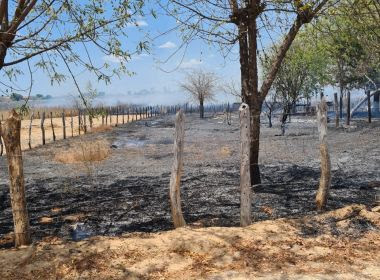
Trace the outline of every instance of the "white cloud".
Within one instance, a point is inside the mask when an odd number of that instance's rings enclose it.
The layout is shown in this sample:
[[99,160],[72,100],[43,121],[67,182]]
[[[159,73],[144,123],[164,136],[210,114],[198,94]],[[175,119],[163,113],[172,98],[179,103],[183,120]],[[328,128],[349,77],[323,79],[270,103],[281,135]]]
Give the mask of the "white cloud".
[[144,20],[139,20],[137,21],[132,23],[128,23],[127,26],[130,27],[143,27],[148,26],[148,23]]
[[124,58],[120,56],[110,55],[104,55],[102,59],[107,62],[112,63],[118,63],[125,62],[125,59]]
[[177,46],[176,44],[170,41],[167,41],[167,42],[159,46],[158,47],[158,48],[165,49],[169,49],[176,48]]
[[183,68],[194,68],[194,67],[202,64],[204,63],[200,60],[194,59],[194,58],[187,61],[182,62],[180,67]]

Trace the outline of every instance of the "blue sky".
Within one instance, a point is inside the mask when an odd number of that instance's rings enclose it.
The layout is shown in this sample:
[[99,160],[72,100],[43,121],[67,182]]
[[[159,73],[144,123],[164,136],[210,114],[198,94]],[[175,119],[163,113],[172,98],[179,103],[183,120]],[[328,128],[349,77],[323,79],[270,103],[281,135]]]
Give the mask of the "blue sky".
[[[77,68],[72,68],[80,86],[84,90],[89,82],[99,91],[105,92],[106,96],[103,101],[109,103],[126,102],[152,104],[177,104],[191,100],[179,88],[179,82],[183,79],[184,71],[195,68],[200,68],[215,72],[221,81],[232,80],[239,80],[240,74],[238,57],[236,53],[225,59],[220,54],[217,50],[200,40],[194,41],[189,45],[185,53],[181,51],[168,61],[164,62],[181,44],[181,39],[175,31],[164,36],[160,36],[151,42],[150,50],[139,55],[134,55],[126,65],[128,70],[136,73],[132,76],[124,75],[120,78],[113,78],[112,83],[107,85],[103,82],[98,82],[94,75]],[[174,19],[161,15],[156,19],[150,16],[137,18],[138,27],[132,25],[127,28],[128,38],[122,38],[123,44],[127,49],[134,50],[136,44],[148,34],[151,38],[175,25]],[[68,105],[62,103],[72,103],[72,98],[66,96],[74,96],[79,95],[72,79],[68,77],[66,81],[59,84],[55,83],[51,85],[50,78],[41,70],[37,70],[33,75],[34,82],[32,95],[39,93],[44,95],[48,94],[58,98],[51,101],[56,105]],[[94,62],[99,64],[105,61],[114,65],[119,64],[119,58],[112,56],[106,56],[94,47],[90,47],[90,51]],[[27,88],[30,81],[26,63],[19,66],[26,74],[18,77],[16,83],[18,87]],[[224,94],[218,94],[218,101],[235,101],[235,97]],[[77,46],[79,53],[85,55],[84,51]],[[31,64],[37,60],[33,59]]]

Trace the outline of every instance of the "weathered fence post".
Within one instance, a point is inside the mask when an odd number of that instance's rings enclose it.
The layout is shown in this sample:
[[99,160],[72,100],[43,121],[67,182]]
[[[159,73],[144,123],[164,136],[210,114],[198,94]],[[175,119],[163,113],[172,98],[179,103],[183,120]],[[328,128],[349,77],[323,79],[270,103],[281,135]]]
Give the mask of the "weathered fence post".
[[29,245],[31,241],[29,227],[29,221],[26,202],[24,182],[23,165],[20,139],[21,121],[19,116],[14,109],[12,110],[9,117],[5,122],[2,133],[7,154],[9,175],[10,179],[10,193],[14,226],[15,246],[17,247],[23,245]]
[[29,135],[28,144],[30,150],[32,148],[31,143],[32,125],[34,114],[34,112],[32,112],[30,119],[29,131]]
[[74,134],[73,123],[73,114],[71,110],[70,113],[70,119],[71,133],[72,138]]
[[240,210],[240,226],[247,226],[251,224],[251,209],[252,205],[251,192],[250,162],[250,156],[249,158],[250,150],[250,116],[249,107],[246,103],[242,103],[239,109],[240,113],[240,135],[241,139],[240,158],[240,203],[241,203]]
[[63,139],[66,139],[66,126],[65,117],[65,113],[63,110],[62,115],[62,123],[63,135]]
[[170,192],[171,210],[173,222],[175,228],[181,227],[186,225],[182,212],[181,208],[180,187],[180,183],[181,177],[183,170],[183,162],[184,140],[184,115],[181,109],[176,115],[175,124],[175,129],[174,152],[174,161],[172,167],[172,171],[170,181]]
[[334,103],[335,119],[335,125],[337,129],[339,126],[339,110],[338,97],[337,93],[334,93]]
[[84,109],[83,114],[83,128],[85,135],[87,132],[87,127],[86,116],[86,112]]
[[327,105],[324,97],[321,102],[317,106],[317,119],[319,135],[320,145],[321,167],[321,174],[319,186],[316,197],[316,202],[318,210],[322,210],[325,207],[331,182],[331,164],[330,159],[327,142]]
[[78,133],[80,136],[81,132],[81,112],[79,108],[78,110]]
[[116,122],[115,127],[119,126],[118,125],[119,119],[119,106],[117,106],[116,109]]
[[111,106],[109,112],[110,112],[109,115],[110,120],[109,118],[110,126],[112,126],[112,121],[113,109]]
[[125,106],[123,106],[122,109],[122,124],[125,124]]
[[3,154],[3,141],[1,135],[2,127],[1,129],[2,125],[2,121],[0,121],[0,156],[4,155]]
[[52,132],[53,136],[53,140],[54,142],[56,141],[56,137],[53,123],[53,114],[54,113],[50,112],[50,117]]
[[368,114],[368,123],[371,123],[372,116],[371,107],[371,99],[370,90],[367,90],[366,92],[367,96],[367,100]]
[[46,141],[45,143],[45,130],[44,126],[45,116],[45,112],[42,113],[41,121],[41,125],[42,139],[42,145],[45,145]]
[[347,93],[347,100],[346,115],[346,124],[347,126],[350,125],[350,116],[351,118],[350,112],[351,108],[350,110],[351,104],[350,98],[351,94],[349,90]]

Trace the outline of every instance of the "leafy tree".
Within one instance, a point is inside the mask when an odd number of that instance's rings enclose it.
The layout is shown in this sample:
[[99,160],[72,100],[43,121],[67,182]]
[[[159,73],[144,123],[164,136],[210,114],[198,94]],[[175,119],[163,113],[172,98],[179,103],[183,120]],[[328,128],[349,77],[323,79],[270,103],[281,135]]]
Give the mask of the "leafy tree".
[[23,98],[23,95],[19,94],[13,92],[10,96],[10,99],[13,101],[19,101],[23,100],[24,96]]
[[[281,120],[282,134],[285,134],[285,124],[291,111],[299,100],[306,99],[308,103],[312,96],[322,91],[327,82],[327,78],[325,71],[327,65],[327,61],[323,53],[319,53],[314,50],[307,41],[306,34],[301,33],[290,48],[285,57],[274,80],[271,91],[273,92],[271,95],[275,96],[276,103],[280,104],[283,111]],[[277,45],[274,45],[270,53],[265,55],[261,60],[264,71],[263,72],[264,76],[269,71],[275,57]]]
[[[51,83],[64,81],[68,76],[72,78],[80,94],[81,91],[73,73],[73,68],[80,67],[95,74],[98,79],[108,83],[113,76],[128,73],[125,64],[130,58],[133,52],[140,52],[148,48],[146,41],[142,41],[137,44],[136,50],[129,51],[125,49],[125,43],[121,41],[127,37],[126,27],[132,24],[138,25],[137,20],[138,16],[144,15],[143,10],[144,0],[123,1],[109,0],[89,0],[85,1],[69,0],[24,0],[16,1],[0,0],[0,70],[11,82],[19,75],[23,73],[17,65],[25,63],[30,73],[31,79],[35,68],[43,70],[51,79]],[[120,63],[111,65],[106,61],[100,64],[93,62],[93,56],[97,51],[107,56],[117,58]],[[2,82],[3,86],[9,86],[9,84]]]
[[[251,140],[250,147],[250,171],[253,184],[261,183],[258,161],[259,152],[260,120],[262,105],[270,89],[286,53],[302,26],[312,21],[314,17],[335,1],[325,0],[297,0],[291,1],[251,0],[240,1],[236,0],[227,1],[221,0],[194,1],[190,0],[179,1],[175,0],[158,1],[164,11],[175,18],[184,41],[183,46],[196,39],[201,39],[220,47],[222,53],[227,55],[236,43],[238,44],[241,70],[241,91],[242,101],[248,104],[250,108],[251,126],[250,136]],[[273,62],[259,89],[258,76],[258,58],[259,46],[264,30],[282,30],[289,26],[281,43],[278,48]]]

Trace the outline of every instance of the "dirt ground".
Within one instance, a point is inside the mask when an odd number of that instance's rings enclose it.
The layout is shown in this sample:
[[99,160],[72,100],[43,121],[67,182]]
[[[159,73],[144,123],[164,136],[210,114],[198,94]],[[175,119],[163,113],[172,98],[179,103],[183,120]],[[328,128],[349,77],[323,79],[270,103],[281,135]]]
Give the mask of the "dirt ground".
[[[262,128],[260,160],[263,184],[254,187],[253,214],[256,223],[247,228],[232,228],[239,225],[239,139],[238,116],[233,114],[232,125],[227,125],[222,115],[210,116],[202,121],[194,114],[186,117],[185,156],[185,168],[182,184],[182,200],[185,219],[190,228],[164,232],[171,229],[168,187],[172,158],[172,148],[174,128],[173,115],[123,125],[107,132],[90,134],[49,144],[24,153],[27,198],[33,238],[37,243],[34,247],[18,250],[5,249],[12,245],[12,222],[5,156],[0,161],[0,169],[4,175],[0,180],[0,247],[0,261],[5,261],[4,256],[9,253],[16,260],[7,262],[18,266],[17,258],[30,252],[19,274],[0,267],[0,274],[9,279],[39,279],[43,270],[50,279],[62,278],[73,279],[200,279],[250,279],[254,276],[270,279],[286,279],[288,274],[298,280],[308,275],[313,279],[333,279],[337,273],[345,279],[375,279],[380,276],[377,264],[379,260],[379,213],[369,210],[379,205],[380,185],[380,122],[376,121],[369,125],[365,121],[355,120],[350,127],[336,129],[331,125],[328,136],[333,172],[332,186],[327,208],[332,218],[328,219],[316,212],[314,201],[319,175],[319,148],[316,124],[312,117],[293,117],[287,128],[287,136],[277,136],[280,127],[268,128],[263,120]],[[98,163],[64,164],[54,160],[55,155],[79,143],[90,143],[98,140],[108,141],[112,151],[107,159]],[[354,213],[339,219],[340,211]],[[43,267],[51,259],[55,266]],[[150,265],[161,258],[162,264]],[[316,219],[309,222],[308,215]],[[31,271],[38,261],[35,272]]]

